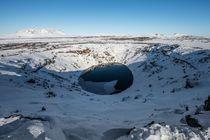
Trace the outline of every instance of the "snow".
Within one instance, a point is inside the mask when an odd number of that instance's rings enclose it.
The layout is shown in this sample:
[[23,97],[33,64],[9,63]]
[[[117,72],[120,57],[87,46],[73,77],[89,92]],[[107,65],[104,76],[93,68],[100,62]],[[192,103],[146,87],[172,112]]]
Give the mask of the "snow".
[[19,116],[15,116],[15,117],[6,118],[5,120],[5,118],[1,118],[0,121],[0,126],[2,126],[13,122],[19,119],[20,117]]
[[196,140],[205,139],[205,137],[202,137],[202,134],[200,135],[197,134],[200,133],[195,131],[197,130],[193,130],[189,128],[185,127],[182,128],[172,127],[168,125],[165,125],[155,124],[151,126],[150,127],[139,130],[135,130],[130,134],[131,139],[149,140],[165,140],[178,139],[183,140],[187,139]]
[[29,131],[34,137],[35,138],[36,138],[41,134],[44,132],[43,124],[40,122],[36,122],[34,125],[30,126],[27,128]]
[[117,82],[117,80],[113,80],[115,81],[107,82],[105,83],[103,87],[107,94],[108,93],[112,93],[116,91],[115,86]]
[[114,86],[116,85],[117,81],[117,80],[109,82],[99,82],[85,81],[82,79],[80,79],[80,85],[83,86],[84,89],[88,91],[92,91],[93,93],[97,93],[102,95],[103,94],[109,94],[115,92],[116,90]]
[[[127,37],[115,37],[119,40],[113,40],[111,36],[102,37],[101,36],[96,37],[32,38],[5,38],[0,40],[0,139],[4,140],[11,139],[26,140],[30,139],[47,140],[66,140],[73,139],[80,140],[89,139],[93,140],[104,139],[187,139],[209,139],[208,135],[210,126],[210,112],[203,109],[204,102],[210,94],[210,70],[209,66],[210,62],[210,42],[205,38],[199,38],[193,37],[193,41],[188,38],[152,38],[148,40],[124,39]],[[134,77],[133,85],[121,93],[113,95],[98,95],[82,90],[78,83],[78,79],[81,73],[86,69],[94,65],[113,62],[118,62],[127,65],[132,72]],[[190,115],[197,120],[203,127],[202,129],[191,127],[186,123],[185,116]],[[187,81],[189,82],[191,87],[186,86]],[[104,86],[112,86],[114,82]],[[31,78],[35,82],[29,82]],[[45,34],[45,30],[40,32]]]

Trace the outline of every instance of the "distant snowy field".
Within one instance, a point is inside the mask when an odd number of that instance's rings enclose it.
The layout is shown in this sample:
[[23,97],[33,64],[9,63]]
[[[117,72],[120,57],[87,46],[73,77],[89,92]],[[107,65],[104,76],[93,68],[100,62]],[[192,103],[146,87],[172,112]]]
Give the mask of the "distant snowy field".
[[[210,95],[210,38],[189,36],[161,37],[109,36],[86,37],[48,36],[43,37],[26,36],[21,37],[13,36],[0,38],[0,140],[27,140],[31,139],[42,140],[112,140],[116,139],[123,140],[160,140],[170,140],[174,139],[183,140],[193,139],[192,140],[208,139],[208,129],[210,129],[210,111],[208,111],[207,100]],[[118,94],[110,95],[98,95],[82,90],[78,83],[78,78],[83,70],[93,65],[112,62],[118,62],[127,65],[134,75],[134,82],[132,86],[126,90]]]

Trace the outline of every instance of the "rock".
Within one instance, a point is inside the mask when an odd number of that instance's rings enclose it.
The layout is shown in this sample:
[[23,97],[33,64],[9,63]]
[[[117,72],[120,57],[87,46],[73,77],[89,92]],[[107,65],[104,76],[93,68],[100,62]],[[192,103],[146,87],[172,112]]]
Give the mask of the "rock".
[[130,99],[130,96],[127,96],[122,98],[122,102],[127,101]]
[[29,79],[27,82],[27,83],[34,84],[36,81],[33,79]]
[[46,111],[46,108],[43,106],[41,110],[42,111]]
[[190,116],[192,115],[188,115],[186,116],[185,117],[186,122],[189,126],[194,127],[198,127],[202,128],[203,127],[199,124],[198,120],[192,117]]
[[145,127],[149,127],[155,123],[155,121],[151,121],[151,122],[144,126]]
[[190,81],[191,80],[187,79],[186,82],[185,88],[187,89],[192,88],[194,87]]
[[184,110],[179,109],[175,109],[174,112],[176,114],[183,114],[184,112]]
[[52,97],[56,97],[57,96],[54,92],[50,91],[46,93],[46,94],[48,98]]
[[210,97],[209,95],[207,100],[205,100],[204,105],[204,110],[206,111],[210,111]]

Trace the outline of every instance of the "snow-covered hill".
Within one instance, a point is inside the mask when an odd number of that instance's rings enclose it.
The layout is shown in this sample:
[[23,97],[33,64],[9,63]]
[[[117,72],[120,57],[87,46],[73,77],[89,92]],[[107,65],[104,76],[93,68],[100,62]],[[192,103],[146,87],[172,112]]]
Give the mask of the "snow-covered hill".
[[[108,36],[106,37],[89,37],[30,39],[13,40],[9,39],[0,40],[0,139],[5,140],[15,139],[20,140],[27,140],[31,139],[44,140],[113,140],[115,139],[124,140],[130,139],[139,140],[143,139],[154,140],[158,139],[169,140],[175,139],[182,140],[194,139],[192,140],[208,139],[208,133],[210,126],[210,116],[208,95],[210,97],[210,43],[208,38],[168,38],[130,37],[118,37]],[[118,94],[110,95],[98,95],[83,90],[78,83],[78,79],[83,70],[94,65],[112,62],[118,62],[127,65],[132,72],[134,77],[133,85],[126,90]]]
[[50,37],[63,37],[68,36],[65,33],[59,30],[51,29],[24,29],[26,30],[22,30],[15,32],[17,33],[6,35],[7,36],[3,36],[3,38],[41,38],[45,37],[43,38]]

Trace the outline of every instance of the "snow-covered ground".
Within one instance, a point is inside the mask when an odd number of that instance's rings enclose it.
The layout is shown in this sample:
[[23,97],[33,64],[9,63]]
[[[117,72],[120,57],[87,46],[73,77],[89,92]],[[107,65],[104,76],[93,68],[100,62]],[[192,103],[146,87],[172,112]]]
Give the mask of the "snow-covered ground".
[[[204,107],[210,93],[210,39],[190,36],[180,36],[171,38],[143,37],[98,36],[98,37],[31,38],[18,38],[14,39],[0,38],[0,140],[27,140],[31,139],[44,140],[89,140],[138,139],[158,140],[162,139],[166,140],[171,139],[185,140],[192,139],[196,140],[203,139],[208,139],[208,129],[210,129],[210,112]],[[118,62],[127,65],[133,73],[134,79],[133,85],[126,90],[118,94],[110,95],[98,95],[82,90],[78,83],[78,79],[83,70],[94,65],[112,62]]]

